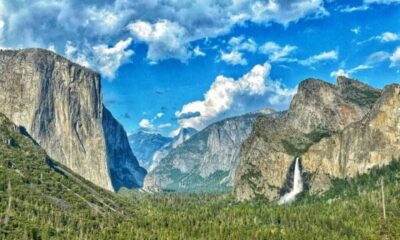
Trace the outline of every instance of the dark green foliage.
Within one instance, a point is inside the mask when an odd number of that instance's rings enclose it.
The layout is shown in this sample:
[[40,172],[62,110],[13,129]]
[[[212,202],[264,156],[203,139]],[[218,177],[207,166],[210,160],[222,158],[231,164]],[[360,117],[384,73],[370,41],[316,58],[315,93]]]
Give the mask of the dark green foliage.
[[316,129],[309,133],[304,135],[293,136],[288,139],[285,139],[281,141],[286,153],[293,156],[298,156],[304,154],[313,144],[317,143],[323,138],[331,136],[333,134],[330,131],[318,128],[316,128]]
[[366,88],[360,88],[350,85],[345,88],[344,88],[342,93],[346,100],[347,100],[351,101],[361,106],[365,106],[369,108],[371,108],[376,101],[380,96],[381,95],[380,91],[374,90],[376,89]]
[[[145,194],[138,191],[129,191],[123,190],[118,194],[113,194],[98,188],[73,174],[62,166],[53,162],[47,158],[44,152],[26,138],[4,126],[0,123],[0,136],[12,137],[19,144],[16,148],[0,142],[0,239],[21,239],[140,239],[400,239],[400,190],[399,179],[400,163],[396,162],[384,168],[372,170],[371,175],[363,175],[351,181],[336,180],[331,191],[319,197],[309,196],[305,193],[301,201],[291,205],[279,206],[267,202],[261,198],[251,202],[237,202],[228,194]],[[387,220],[382,219],[379,187],[376,181],[380,176],[385,176],[385,189],[387,212]],[[258,176],[258,172],[250,172],[248,177]],[[219,179],[223,173],[217,173],[214,179]]]

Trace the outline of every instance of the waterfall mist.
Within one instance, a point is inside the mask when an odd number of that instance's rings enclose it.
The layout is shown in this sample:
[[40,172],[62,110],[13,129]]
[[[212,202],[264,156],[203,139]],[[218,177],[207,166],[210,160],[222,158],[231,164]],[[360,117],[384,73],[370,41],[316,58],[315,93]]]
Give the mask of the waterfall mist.
[[301,174],[299,157],[297,157],[295,161],[294,175],[293,180],[293,186],[292,190],[288,193],[284,194],[278,201],[278,203],[279,205],[293,202],[296,198],[297,195],[303,191],[303,182]]

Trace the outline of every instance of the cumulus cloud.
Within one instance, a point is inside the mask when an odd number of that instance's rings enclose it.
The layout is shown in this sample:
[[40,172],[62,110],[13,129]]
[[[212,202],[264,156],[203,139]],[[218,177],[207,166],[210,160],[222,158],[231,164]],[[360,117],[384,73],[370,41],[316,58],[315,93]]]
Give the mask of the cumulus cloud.
[[135,22],[128,25],[128,28],[133,35],[139,40],[144,42],[148,44],[149,48],[147,53],[147,57],[150,61],[155,62],[169,58],[174,58],[185,62],[190,57],[190,53],[188,50],[189,43],[186,29],[177,23],[166,20],[161,20],[153,24],[145,21],[140,20]]
[[297,48],[296,46],[288,45],[283,46],[283,47],[274,42],[270,42],[272,41],[268,42],[267,42],[260,47],[260,52],[269,56],[269,60],[272,62],[282,61],[287,60],[286,57]]
[[[100,72],[102,75],[111,80],[115,78],[115,73],[121,65],[127,62],[130,57],[135,53],[127,47],[132,43],[132,39],[128,37],[128,39],[120,41],[113,46],[109,47],[108,45],[104,44],[97,45],[90,48],[86,48],[81,50],[77,47],[73,45],[72,41],[67,41],[64,51],[65,56],[71,60],[83,66],[94,69]],[[55,48],[53,45],[53,51]]]
[[349,78],[350,76],[348,72],[349,71],[347,71],[343,69],[339,69],[336,71],[332,71],[330,74],[330,76],[336,78],[341,76]]
[[278,81],[271,80],[269,77],[271,66],[268,62],[263,65],[255,65],[252,69],[237,80],[220,75],[215,80],[208,91],[204,95],[204,99],[202,100],[191,102],[183,106],[181,110],[174,113],[182,127],[192,127],[197,129],[201,129],[211,123],[227,117],[238,115],[258,110],[262,108],[269,107],[277,109],[283,109],[287,107],[291,99],[295,93],[296,89],[287,88]]
[[257,43],[251,38],[244,39],[246,38],[242,35],[243,36],[236,37],[232,37],[228,42],[229,45],[231,49],[234,49],[238,51],[245,51],[253,53],[257,51]]
[[227,52],[223,51],[220,51],[220,53],[219,60],[223,61],[231,65],[247,65],[248,62],[244,56],[244,52],[256,53],[258,46],[256,42],[251,38],[247,38],[247,40],[244,35],[236,37],[233,37],[229,39],[227,48]]
[[338,54],[336,51],[332,50],[331,51],[325,52],[319,53],[321,54],[314,55],[304,60],[300,60],[299,63],[300,64],[306,66],[310,66],[314,64],[319,62],[333,60],[337,60],[338,58]]
[[139,122],[139,126],[142,128],[148,129],[152,129],[154,127],[152,123],[151,123],[149,119],[143,118],[145,119],[143,119]]
[[223,51],[220,52],[220,59],[228,64],[233,65],[247,65],[247,60],[244,58],[242,53],[235,49],[230,52],[227,53]]
[[[167,0],[163,1],[147,0],[139,0],[135,1],[119,0],[108,1],[104,0],[92,1],[71,0],[67,1],[49,0],[21,0],[17,1],[1,1],[1,18],[2,32],[0,36],[2,47],[11,48],[38,47],[47,48],[50,44],[54,44],[54,50],[62,54],[68,40],[80,51],[75,58],[82,62],[91,63],[93,46],[99,46],[127,39],[129,32],[134,38],[143,42],[149,46],[147,56],[151,63],[171,58],[177,59],[184,62],[192,57],[204,55],[190,45],[200,39],[217,37],[229,33],[234,26],[247,22],[266,24],[272,22],[287,25],[300,19],[318,17],[327,15],[323,0],[296,0],[292,1],[278,0],[265,2],[257,0],[207,1],[201,0],[185,1]],[[113,66],[106,66],[108,74],[112,76],[109,71]],[[246,43],[247,47],[251,47],[251,43]]]
[[395,41],[400,40],[400,35],[396,33],[389,32],[385,32],[385,33],[380,34],[382,35],[375,37],[382,42],[391,42]]
[[376,41],[376,40],[381,42],[384,43],[398,41],[400,40],[400,34],[391,32],[385,32],[381,34],[376,36],[373,36],[366,40],[358,42],[357,44],[359,45],[372,41]]
[[116,45],[112,47],[108,47],[107,45],[103,44],[97,45],[93,47],[94,63],[92,64],[95,68],[97,67],[101,74],[110,79],[112,79],[115,77],[115,73],[119,67],[128,61],[128,60],[134,53],[132,50],[128,49],[129,46],[132,42],[132,38],[127,38],[129,39],[119,41]]
[[89,68],[91,65],[87,57],[87,54],[85,54],[78,50],[79,49],[75,46],[73,44],[71,41],[67,41],[65,46],[65,50],[64,52],[66,57],[71,60],[81,65]]
[[397,66],[400,62],[400,47],[397,47],[396,49],[390,57],[391,65],[389,66],[393,67]]

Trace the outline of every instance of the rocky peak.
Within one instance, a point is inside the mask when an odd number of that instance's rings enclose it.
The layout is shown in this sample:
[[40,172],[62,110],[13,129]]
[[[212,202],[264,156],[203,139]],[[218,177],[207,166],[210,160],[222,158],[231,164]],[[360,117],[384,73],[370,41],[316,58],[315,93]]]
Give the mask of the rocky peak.
[[130,178],[126,185],[127,187],[140,186],[145,172],[138,164],[129,147],[125,131],[102,104],[102,97],[100,75],[89,69],[76,64],[53,52],[41,49],[26,49],[22,50],[0,50],[0,112],[2,112],[16,124],[25,128],[28,133],[44,148],[49,156],[55,160],[60,162],[75,172],[90,181],[108,190],[113,190],[125,185],[124,181]]
[[357,101],[350,96],[354,95],[361,96],[371,93],[371,101],[375,101],[380,93],[365,85],[354,80],[347,79],[339,80],[340,85],[334,85],[317,79],[309,78],[300,83],[297,94],[294,97],[289,107],[287,120],[289,125],[303,132],[308,133],[317,128],[333,131],[337,131],[342,129],[350,123],[361,119],[370,108],[371,104],[365,105],[364,102]]
[[400,84],[393,84],[384,88],[380,97],[370,112],[360,121],[351,124],[342,131],[327,138],[312,146],[303,156],[303,170],[312,176],[310,183],[311,191],[316,192],[323,191],[329,188],[331,178],[350,178],[366,172],[373,167],[390,163],[394,159],[398,159],[400,156]]
[[[345,78],[338,79],[337,86],[317,79],[309,78],[300,83],[297,94],[293,98],[286,116],[276,119],[266,116],[258,118],[248,139],[243,142],[240,154],[240,163],[235,175],[235,194],[238,199],[248,199],[260,195],[273,199],[277,198],[287,178],[288,171],[296,156],[301,156],[311,147],[322,139],[343,131],[348,126],[363,119],[366,114],[371,111],[372,107],[381,94],[380,90],[375,89],[356,80]],[[327,150],[320,150],[321,155]]]
[[181,128],[178,134],[173,138],[173,142],[172,144],[173,148],[175,148],[192,137],[192,136],[198,132],[196,129],[192,128]]

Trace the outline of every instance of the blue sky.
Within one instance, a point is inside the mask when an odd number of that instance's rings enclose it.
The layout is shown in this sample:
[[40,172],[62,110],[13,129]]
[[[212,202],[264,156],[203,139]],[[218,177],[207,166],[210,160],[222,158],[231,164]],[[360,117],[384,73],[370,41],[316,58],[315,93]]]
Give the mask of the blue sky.
[[0,48],[13,48],[40,47],[50,49],[79,63],[97,70],[102,74],[104,103],[130,133],[142,126],[168,135],[180,127],[194,127],[200,130],[211,123],[230,116],[238,115],[267,107],[279,110],[287,108],[299,82],[309,76],[334,82],[337,75],[344,75],[359,79],[381,89],[387,83],[400,82],[400,0],[333,1],[311,0],[279,1],[230,0],[212,1],[208,0],[198,1],[119,0],[113,1],[43,1],[0,1]]

